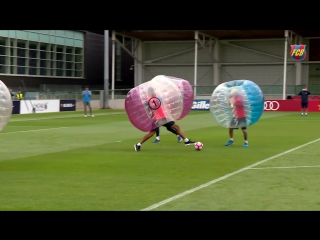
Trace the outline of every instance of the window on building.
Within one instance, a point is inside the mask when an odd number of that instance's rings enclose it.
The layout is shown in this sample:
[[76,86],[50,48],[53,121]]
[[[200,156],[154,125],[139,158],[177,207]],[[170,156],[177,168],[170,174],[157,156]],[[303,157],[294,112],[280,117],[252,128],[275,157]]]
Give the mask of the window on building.
[[6,69],[5,66],[0,64],[0,73],[6,73]]
[[6,46],[5,47],[6,43],[4,38],[3,40],[1,37],[0,42],[0,73],[6,73]]
[[29,75],[37,75],[37,63],[38,59],[37,43],[35,42],[29,42],[29,71]]
[[73,74],[73,70],[74,66],[73,68],[74,63],[72,62],[66,62],[66,76],[69,77],[73,77],[74,76]]
[[29,43],[29,58],[37,58],[37,43]]
[[81,48],[77,48],[76,46],[75,50],[75,54],[78,55],[82,55],[82,49]]
[[73,56],[74,56],[73,52],[73,48],[71,47],[66,47],[66,62],[73,62],[74,61]]
[[49,70],[50,68],[51,75],[52,76],[56,76],[56,50],[55,52],[56,46],[51,45],[50,50],[50,67],[48,65]]
[[75,73],[75,77],[82,77],[83,73],[82,75],[82,71],[76,71]]
[[6,63],[6,56],[1,56],[0,54],[0,73],[6,73],[6,66],[7,68]]
[[7,42],[5,38],[0,38],[0,73],[9,73],[10,67],[9,68],[10,60],[10,51],[9,46],[6,46],[6,42]]
[[15,48],[11,48],[10,51],[10,72],[8,73],[13,74],[17,74],[17,49]]
[[35,59],[29,59],[29,75],[37,75],[37,60]]
[[40,75],[45,76],[47,75],[48,68],[50,63],[49,51],[46,50],[49,48],[49,44],[46,44],[40,43]]
[[4,37],[0,37],[0,74],[17,74],[39,76],[75,77],[83,77],[83,65],[84,59],[83,42],[84,40],[81,33],[75,34],[71,31],[47,30],[42,30],[36,31],[37,37],[34,37],[35,30],[19,30],[20,37],[16,39],[15,30],[12,30],[12,34],[8,38]]
[[63,46],[57,46],[56,61],[57,76],[64,76],[64,65],[63,67],[64,63],[63,61],[64,55],[63,50]]
[[26,74],[26,68],[27,70],[26,63],[26,42],[18,42],[17,45],[17,67],[18,65],[17,72],[19,74]]
[[5,39],[1,38],[0,41],[0,55],[6,55],[6,43]]
[[82,49],[80,48],[75,48],[75,53],[74,58],[75,56],[75,61],[74,76],[77,77],[82,77],[83,69],[83,60]]
[[0,56],[0,65],[5,65],[6,63],[6,57],[4,56]]

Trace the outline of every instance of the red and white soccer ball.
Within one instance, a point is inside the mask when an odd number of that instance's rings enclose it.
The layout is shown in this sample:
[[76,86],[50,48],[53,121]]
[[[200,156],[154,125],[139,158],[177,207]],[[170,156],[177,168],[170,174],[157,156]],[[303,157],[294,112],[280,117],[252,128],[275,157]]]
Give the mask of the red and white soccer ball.
[[196,142],[194,145],[196,150],[200,151],[203,147],[203,144],[200,142]]

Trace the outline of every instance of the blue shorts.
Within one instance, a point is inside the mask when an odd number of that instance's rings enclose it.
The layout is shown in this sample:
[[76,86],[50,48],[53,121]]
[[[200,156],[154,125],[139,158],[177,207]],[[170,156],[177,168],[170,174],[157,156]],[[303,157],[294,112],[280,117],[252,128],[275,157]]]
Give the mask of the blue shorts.
[[301,108],[308,108],[308,102],[301,102]]

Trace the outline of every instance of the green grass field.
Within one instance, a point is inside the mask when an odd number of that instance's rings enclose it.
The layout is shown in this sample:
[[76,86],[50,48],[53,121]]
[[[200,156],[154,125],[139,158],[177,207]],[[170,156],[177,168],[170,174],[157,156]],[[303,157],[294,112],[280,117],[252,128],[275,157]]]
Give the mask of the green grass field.
[[302,117],[297,113],[265,112],[258,122],[248,128],[249,138],[249,148],[242,148],[243,136],[240,130],[235,132],[235,144],[230,147],[223,146],[228,139],[228,130],[217,125],[208,111],[192,112],[184,119],[178,122],[188,138],[204,143],[203,151],[195,151],[194,147],[178,143],[176,137],[161,127],[161,143],[153,144],[151,139],[143,145],[140,152],[135,152],[133,145],[141,139],[144,133],[134,128],[129,121],[124,111],[100,110],[95,112],[95,118],[84,118],[82,112],[65,112],[50,114],[13,115],[10,122],[0,134],[0,210],[155,210],[320,210],[320,201],[318,193],[320,166],[320,154],[319,113],[310,113],[308,117]]

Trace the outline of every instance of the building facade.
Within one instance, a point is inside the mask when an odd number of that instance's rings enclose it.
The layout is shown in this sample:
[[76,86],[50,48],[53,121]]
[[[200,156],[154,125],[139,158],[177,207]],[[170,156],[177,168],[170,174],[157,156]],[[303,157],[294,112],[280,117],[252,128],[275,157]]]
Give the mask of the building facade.
[[79,32],[60,30],[0,30],[0,65],[1,63],[0,74],[15,75],[41,76],[50,77],[70,77],[83,78],[84,76],[83,58],[84,40],[84,34]]
[[[44,85],[53,86],[57,86],[53,89],[62,91],[73,85],[81,86],[88,85],[94,88],[103,89],[104,81],[104,36],[84,30],[0,30],[0,78],[8,87],[16,89],[22,88],[21,80],[23,79],[29,91],[41,91]],[[116,71],[118,86],[125,82],[121,78],[123,75],[127,79],[131,72],[127,65],[133,64],[133,60],[131,56],[126,55],[120,47],[117,51]],[[109,66],[109,79],[111,79],[111,54],[110,52]],[[111,37],[109,47],[111,52]],[[122,60],[125,66],[122,68]],[[131,80],[133,83],[133,74]]]
[[[194,41],[182,41],[170,42],[166,41],[158,42],[147,41],[143,42],[142,47],[143,54],[141,60],[145,63],[142,76],[143,82],[149,80],[158,75],[163,74],[178,77],[189,80],[191,84],[197,86],[198,94],[203,95],[210,95],[215,87],[221,83],[237,79],[248,79],[253,81],[258,84],[265,94],[270,94],[281,95],[283,91],[284,77],[284,51],[285,45],[283,39],[251,39],[249,40],[216,40],[213,44],[207,43],[205,48],[200,45],[197,51],[197,60],[195,64],[195,58]],[[318,86],[320,82],[320,54],[319,56],[320,42],[318,39],[311,39],[303,38],[301,44],[306,45],[306,58],[302,61],[297,61],[292,58],[290,54],[290,44],[288,44],[287,52],[286,81],[287,94],[292,95],[298,93],[303,85]],[[197,70],[195,73],[195,66],[197,63]]]

